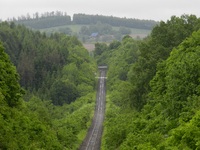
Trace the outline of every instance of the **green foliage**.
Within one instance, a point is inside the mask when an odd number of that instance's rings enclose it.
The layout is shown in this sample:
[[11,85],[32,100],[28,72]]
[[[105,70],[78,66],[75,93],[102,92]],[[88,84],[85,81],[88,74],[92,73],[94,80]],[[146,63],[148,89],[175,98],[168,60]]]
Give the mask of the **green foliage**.
[[65,13],[58,11],[54,12],[55,11],[51,12],[47,12],[40,15],[38,12],[33,15],[33,17],[32,19],[28,13],[27,16],[24,16],[18,17],[18,20],[14,19],[12,20],[16,23],[19,24],[23,24],[34,29],[41,29],[48,28],[52,27],[65,25],[67,24],[71,24],[71,17]]
[[110,50],[115,49],[116,49],[122,44],[118,41],[113,41],[113,42],[109,44],[109,48]]
[[94,93],[86,96],[79,99],[71,105],[66,105],[58,107],[53,105],[47,101],[42,101],[36,97],[32,97],[29,102],[23,103],[25,107],[21,109],[15,109],[7,107],[4,107],[5,112],[0,114],[0,123],[1,127],[0,132],[0,148],[3,149],[65,149],[77,149],[81,143],[83,139],[78,139],[78,134],[83,131],[86,131],[90,124],[94,105]]
[[104,43],[95,43],[95,51],[94,52],[95,56],[101,55],[106,49],[107,51],[107,45]]
[[159,144],[162,140],[163,138],[161,134],[159,133],[153,132],[155,133],[152,133],[148,134],[148,138],[147,135],[141,133],[139,134],[129,134],[129,135],[126,141],[121,145],[120,149],[124,150],[129,149],[136,149],[141,150],[145,149],[150,150],[156,150],[157,148],[156,149],[157,144]]
[[103,141],[103,149],[107,149],[111,150],[118,149],[120,146],[124,141],[124,139],[126,139],[130,126],[126,126],[129,125],[132,121],[132,116],[134,115],[133,113],[127,114],[129,113],[123,114],[121,114],[121,112],[116,110],[115,111],[109,112],[107,112],[112,114],[107,114],[108,116],[112,115],[112,118],[106,118],[106,123],[105,121],[106,130],[105,128],[104,133],[103,138],[104,136],[105,141]]
[[[28,29],[23,26],[16,26],[12,28],[7,23],[1,23],[1,29],[2,34],[0,34],[0,38],[5,46],[5,50],[8,54],[13,53],[10,56],[11,59],[15,64],[20,75],[20,84],[24,87],[31,90],[35,89],[38,90],[40,86],[44,83],[47,76],[52,77],[52,76],[56,77],[60,69],[67,61],[68,54],[67,43],[70,40],[63,37],[63,35],[54,35],[50,38],[46,37],[46,35],[39,32],[34,32]],[[58,44],[57,40],[61,40]],[[5,34],[8,32],[10,34]]]
[[126,35],[131,34],[131,30],[127,28],[123,27],[121,27],[120,26],[119,31],[122,35]]
[[192,34],[192,32],[198,30],[200,26],[200,20],[195,17],[197,16],[189,15],[191,16],[185,15],[184,15],[179,18],[179,17],[172,16],[170,21],[169,19],[166,23],[162,22],[153,29],[151,34],[145,41],[141,43],[140,48],[140,54],[139,58],[135,64],[133,66],[129,74],[129,78],[133,86],[133,88],[130,94],[130,96],[132,100],[132,105],[139,110],[141,110],[144,105],[146,104],[147,100],[147,96],[150,91],[150,88],[149,83],[152,79],[156,73],[156,68],[158,64],[169,57],[169,55],[173,48],[178,46],[184,39]]
[[106,117],[104,127],[104,131],[102,145],[102,149],[109,150],[115,149],[119,149],[120,146],[124,141],[127,137],[130,129],[130,125],[132,121],[133,116],[136,116],[137,112],[131,112],[130,107],[130,100],[127,96],[131,89],[131,85],[127,79],[128,71],[132,65],[137,59],[138,55],[138,42],[133,40],[130,36],[125,36],[121,42],[114,41],[105,49],[101,55],[97,57],[99,64],[107,64],[109,68],[107,75],[108,79],[107,80],[107,86],[109,91],[108,96],[109,102],[107,99]]
[[[200,74],[199,70],[200,64],[199,56],[200,56],[199,42],[200,36],[200,32],[196,32],[198,33],[193,33],[192,37],[187,39],[177,48],[172,51],[169,58],[168,58],[166,62],[163,66],[159,68],[155,77],[151,82],[151,86],[153,90],[151,94],[154,97],[159,97],[156,95],[162,95],[163,102],[162,102],[168,109],[168,115],[171,115],[177,117],[182,110],[185,105],[186,107],[187,103],[188,97],[194,95],[199,95],[199,78]],[[155,94],[154,96],[154,92],[155,90]]]
[[9,106],[13,107],[18,105],[20,102],[20,98],[22,97],[23,91],[20,86],[18,82],[19,78],[18,74],[16,73],[16,69],[11,63],[9,59],[7,54],[4,51],[4,49],[1,43],[0,44],[0,70],[1,74],[0,75],[0,93],[1,93],[3,98]]
[[68,25],[71,24],[96,24],[99,22],[110,25],[115,26],[122,26],[134,28],[143,29],[150,29],[158,23],[152,20],[143,20],[135,19],[121,18],[110,16],[94,15],[78,14],[74,14],[73,17],[73,21],[72,21],[70,16],[60,11],[55,11],[57,12],[51,11],[53,12],[46,12],[42,14],[39,14],[37,11],[35,14],[34,13],[32,18],[28,13],[26,16],[22,16],[17,18],[18,19],[14,18],[11,20],[18,24],[23,24],[32,28],[37,29],[50,28],[48,27],[60,26],[68,24]]
[[[148,35],[152,29],[158,22],[151,20],[145,20],[133,19],[113,17],[94,15],[78,14],[74,14],[72,21],[71,17],[66,13],[59,11],[55,11],[57,12],[51,11],[53,12],[47,12],[40,14],[37,12],[31,16],[28,13],[26,16],[22,15],[17,18],[9,18],[9,22],[13,21],[12,28],[15,28],[15,24],[20,25],[24,25],[29,28],[43,32],[44,32],[48,35],[58,32],[59,33],[63,33],[69,35],[76,35],[83,43],[90,42],[88,43],[99,42],[110,42],[113,40],[117,40],[121,41],[123,35],[129,34],[133,33],[135,35],[142,34],[143,38],[143,35]],[[98,33],[98,37],[92,37],[91,34],[94,33]]]
[[95,24],[99,22],[106,24],[108,24],[114,26],[121,26],[134,28],[143,29],[150,29],[157,24],[157,22],[150,20],[145,20],[133,19],[121,18],[110,16],[94,15],[78,14],[74,14],[73,17],[73,23],[78,24]]
[[[200,74],[199,70],[200,66],[200,48],[199,50],[200,31],[195,32],[200,26],[199,21],[196,17],[191,15],[191,16],[172,17],[167,23],[162,22],[154,28],[152,34],[140,44],[136,61],[132,62],[128,70],[128,80],[122,81],[123,78],[115,77],[120,71],[120,68],[115,66],[120,66],[127,57],[121,53],[122,59],[115,52],[119,50],[123,45],[130,46],[127,43],[129,37],[125,37],[120,46],[110,52],[111,54],[104,52],[100,57],[105,58],[104,54],[107,53],[106,61],[113,65],[109,66],[108,77],[109,93],[109,101],[107,103],[109,107],[107,106],[102,147],[103,150],[112,149],[150,149],[167,150],[171,149],[175,150],[182,149],[199,149],[200,138],[199,127],[199,110],[200,106],[199,99],[200,95],[199,91],[200,79]],[[119,59],[121,63],[117,63]],[[126,69],[122,64],[124,70]]]
[[[15,24],[1,23],[0,26],[0,38],[5,46],[5,50],[13,54],[10,57],[16,65],[21,77],[21,84],[26,88],[27,92],[24,97],[26,101],[23,101],[22,96],[24,92],[18,83],[19,77],[14,66],[10,61],[8,56],[4,51],[2,44],[0,44],[0,124],[0,149],[14,149],[18,150],[25,149],[53,149],[78,149],[84,138],[87,130],[91,124],[94,108],[95,93],[94,92],[95,81],[94,74],[96,70],[96,66],[94,62],[89,56],[88,52],[83,48],[81,43],[74,37],[68,37],[62,34],[52,34],[51,37],[46,37],[46,35],[39,32],[34,32],[22,26],[15,26]],[[82,89],[84,85],[86,88]]]
[[199,149],[200,147],[199,143],[200,141],[199,122],[199,111],[197,111],[193,118],[190,121],[190,122],[182,124],[177,128],[172,130],[170,133],[170,135],[165,144],[166,146],[168,145],[177,147],[179,149],[186,149],[184,148],[191,149]]
[[92,24],[88,26],[85,25],[80,28],[79,34],[84,35],[90,36],[92,33],[97,33],[101,35],[108,34],[112,34],[113,30],[111,25],[107,24],[103,24],[100,22],[95,23],[97,24]]
[[[57,104],[55,95],[58,95],[60,89],[70,90],[67,88],[55,87],[56,81],[61,79],[62,77],[62,81],[67,81],[66,85],[71,86],[72,91],[74,91],[73,96],[59,103],[60,106],[64,102],[71,103],[69,102],[74,101],[77,95],[83,95],[93,91],[95,85],[95,81],[94,74],[96,71],[96,66],[86,49],[85,50],[79,40],[75,36],[70,37],[63,34],[59,34],[57,33],[53,34],[49,37],[39,32],[34,32],[28,29],[23,26],[18,26],[13,23],[9,24],[5,22],[0,24],[0,28],[2,29],[0,33],[0,38],[5,46],[5,51],[9,53],[11,59],[15,64],[20,75],[20,84],[26,89],[32,91],[36,91],[38,95],[42,98],[49,99],[53,98],[54,103]],[[84,90],[81,85],[85,85],[86,87]],[[53,92],[50,96],[50,88]],[[65,72],[63,68],[67,68]],[[77,94],[78,91],[81,94]]]
[[[138,42],[133,40],[130,36],[125,36],[122,41],[120,46],[117,47],[117,49],[112,49],[106,52],[106,54],[110,53],[107,58],[108,60],[105,59],[104,61],[107,61],[108,67],[109,65],[108,77],[110,81],[111,84],[115,82],[114,81],[118,80],[127,81],[128,76],[128,72],[133,63],[137,60],[138,56]],[[111,48],[112,48],[112,46],[108,46]],[[115,40],[114,43],[116,43]],[[103,60],[102,57],[101,60]]]
[[78,96],[78,92],[75,85],[72,83],[68,81],[63,81],[57,80],[59,81],[55,81],[51,88],[50,92],[50,96],[52,101],[54,105],[63,105],[65,103],[69,104],[70,103],[73,101],[75,101]]
[[[163,149],[200,149],[200,143],[199,121],[200,111],[200,85],[200,47],[200,31],[194,32],[199,29],[200,21],[193,15],[189,16],[185,15],[180,17],[172,17],[168,22],[162,22],[154,28],[150,36],[142,42],[133,40],[130,36],[125,36],[121,42],[114,41],[109,45],[98,43],[96,44],[97,54],[94,56],[99,64],[107,64],[109,68],[107,79],[108,91],[106,113],[102,143],[102,149]],[[14,24],[0,23],[0,36],[6,49],[17,68],[23,78],[21,83],[29,92],[33,91],[44,100],[30,94],[26,95],[27,102],[21,101],[21,88],[17,82],[18,76],[15,70],[5,54],[2,47],[0,47],[1,56],[0,67],[2,73],[0,76],[0,127],[0,149],[35,149],[78,149],[90,124],[94,106],[94,93],[91,93],[95,86],[95,78],[96,66],[86,51],[76,37],[70,37],[60,34],[53,34],[49,37],[38,32],[33,32],[21,26],[15,26]],[[50,101],[46,101],[51,97],[57,106],[53,105]],[[76,96],[81,96],[78,100]]]

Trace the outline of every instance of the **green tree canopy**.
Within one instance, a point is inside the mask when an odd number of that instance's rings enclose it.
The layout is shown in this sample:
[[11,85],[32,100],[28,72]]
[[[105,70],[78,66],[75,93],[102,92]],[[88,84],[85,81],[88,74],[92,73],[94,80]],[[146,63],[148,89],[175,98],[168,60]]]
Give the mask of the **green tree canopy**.
[[187,39],[180,45],[171,52],[170,56],[165,63],[164,61],[163,64],[164,65],[160,65],[157,72],[155,77],[154,78],[151,82],[152,92],[151,94],[154,98],[162,96],[162,102],[165,107],[168,108],[168,115],[172,115],[176,117],[180,115],[179,114],[187,104],[188,97],[193,96],[195,95],[200,96],[199,86],[200,82],[200,70],[199,72],[200,64],[200,47],[199,49],[200,41],[199,43],[200,35],[200,31],[193,33],[191,37]]
[[23,91],[20,86],[19,83],[19,76],[16,71],[16,69],[10,61],[8,56],[4,51],[4,49],[1,42],[0,45],[0,73],[1,71],[0,78],[0,93],[9,106],[13,107],[18,105],[20,101],[21,96],[22,98]]
[[178,46],[186,37],[190,36],[193,32],[198,30],[200,26],[200,19],[193,15],[184,15],[180,17],[178,17],[172,16],[171,19],[166,22],[162,22],[153,29],[151,34],[147,39],[142,42],[139,49],[140,49],[140,55],[138,61],[133,66],[129,74],[129,78],[133,86],[133,88],[129,96],[131,97],[132,101],[132,105],[139,110],[141,110],[147,100],[147,94],[149,93],[150,89],[149,83],[151,79],[152,79],[156,72],[156,68],[159,62],[161,62],[169,57],[169,55],[173,48]]
[[53,104],[58,105],[63,105],[64,103],[68,103],[68,104],[76,100],[77,97],[78,99],[78,92],[76,86],[72,83],[68,81],[56,81],[52,86],[50,93]]

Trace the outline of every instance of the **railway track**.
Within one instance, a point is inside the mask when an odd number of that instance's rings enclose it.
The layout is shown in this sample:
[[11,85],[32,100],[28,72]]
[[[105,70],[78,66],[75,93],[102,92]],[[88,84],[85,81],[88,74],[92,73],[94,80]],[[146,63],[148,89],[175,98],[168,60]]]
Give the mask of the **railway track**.
[[104,67],[99,67],[100,75],[100,77],[98,77],[98,85],[96,98],[96,102],[95,113],[94,115],[92,124],[85,139],[82,144],[79,150],[100,150],[101,142],[101,138],[103,130],[103,123],[105,110],[105,106],[106,88],[106,71],[107,67],[106,66]]

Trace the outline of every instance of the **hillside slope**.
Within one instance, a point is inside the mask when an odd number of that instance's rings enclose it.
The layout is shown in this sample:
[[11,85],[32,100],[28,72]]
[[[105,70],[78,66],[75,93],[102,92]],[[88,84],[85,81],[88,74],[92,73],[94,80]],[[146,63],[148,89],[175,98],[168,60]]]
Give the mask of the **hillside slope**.
[[136,41],[127,35],[120,43],[116,41],[107,46],[100,43],[96,45],[95,50],[96,58],[100,64],[108,64],[109,68],[108,73],[108,84],[106,116],[104,127],[104,131],[102,143],[102,149],[108,150],[121,149],[161,149],[199,149],[199,105],[199,87],[200,83],[199,80],[200,76],[199,71],[200,66],[199,61],[200,50],[199,47],[200,31],[198,31],[200,27],[200,19],[192,15],[186,15],[179,17],[172,17],[168,22],[162,22],[152,30],[151,35],[146,39],[142,41]]
[[[89,53],[75,37],[71,37],[61,34],[52,34],[51,38],[39,32],[35,32],[23,26],[12,23],[2,22],[0,25],[0,39],[3,43],[0,43],[0,93],[0,149],[14,149],[18,150],[25,149],[77,149],[83,140],[90,125],[93,115],[95,99],[95,87],[96,83],[95,79],[96,65],[95,61],[89,57]],[[9,54],[8,56],[5,52]],[[11,59],[13,63],[9,60]]]
[[128,34],[133,36],[135,38],[143,38],[147,36],[155,25],[159,23],[152,20],[145,20],[126,18],[122,18],[110,16],[95,15],[79,14],[74,14],[73,19],[65,13],[57,11],[59,12],[47,12],[43,14],[35,13],[32,18],[30,15],[18,17],[18,19],[10,19],[17,24],[22,24],[26,26],[35,30],[39,30],[45,32],[49,35],[56,32],[63,33],[70,35],[78,36],[79,40],[80,40],[84,43],[106,42],[112,42],[112,40],[121,40],[123,36]]

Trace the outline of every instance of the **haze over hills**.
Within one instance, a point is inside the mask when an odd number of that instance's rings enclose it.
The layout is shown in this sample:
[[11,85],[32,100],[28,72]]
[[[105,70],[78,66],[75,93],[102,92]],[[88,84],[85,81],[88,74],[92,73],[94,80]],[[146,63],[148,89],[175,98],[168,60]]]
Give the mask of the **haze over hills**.
[[200,1],[196,0],[175,0],[177,1],[172,0],[164,1],[156,0],[152,1],[142,0],[126,0],[122,1],[106,0],[97,1],[91,0],[75,0],[71,1],[61,0],[52,1],[38,0],[28,0],[30,1],[20,0],[17,1],[13,0],[6,1],[1,1],[0,10],[0,17],[3,21],[10,17],[17,17],[27,13],[32,14],[36,12],[42,13],[43,12],[51,12],[52,10],[56,11],[57,10],[66,12],[72,16],[76,13],[95,14],[100,14],[109,16],[113,15],[114,16],[131,18],[146,19],[154,20],[159,21],[167,21],[173,15],[179,16],[183,14],[193,14],[199,17],[200,11],[199,7]]
[[67,25],[76,24],[85,24],[83,25],[95,24],[99,22],[107,24],[118,27],[121,26],[132,28],[145,29],[152,29],[158,22],[151,20],[145,20],[128,18],[124,17],[125,18],[116,17],[112,16],[94,15],[81,14],[81,13],[73,15],[73,19],[72,17],[63,12],[57,11],[56,12],[52,11],[53,12],[47,12],[40,15],[38,12],[32,15],[34,16],[32,17],[28,14],[25,16],[18,17],[17,19],[15,18],[9,19],[18,23],[23,24],[27,26],[31,27],[35,29],[42,29],[51,27]]
[[[135,29],[124,26],[115,26],[102,22],[97,22],[93,24],[73,24],[50,27],[43,29],[31,29],[14,22],[0,22],[0,125],[0,149],[14,149],[18,150],[25,149],[43,149],[74,150],[79,148],[91,124],[95,108],[101,111],[103,106],[95,107],[96,88],[98,75],[97,65],[107,64],[108,68],[106,78],[106,108],[101,148],[105,150],[124,150],[135,149],[142,150],[146,149],[167,150],[200,149],[200,27],[200,19],[194,15],[183,15],[179,17],[173,16],[166,22],[162,21],[152,29],[136,29],[140,31],[151,31],[148,37],[138,40],[128,35]],[[85,42],[96,42],[92,58],[78,38]],[[41,19],[41,15],[37,20],[53,19],[54,16],[45,16]],[[120,38],[109,43],[107,40],[112,40],[117,34],[121,34]],[[105,94],[101,87],[105,87],[101,79],[100,83],[101,94]],[[68,16],[64,14],[59,17],[62,21],[62,16]],[[98,100],[103,100],[97,95]]]
[[35,30],[39,30],[48,34],[49,35],[56,32],[60,33],[64,33],[70,35],[74,35],[78,37],[83,43],[91,44],[97,42],[111,42],[114,40],[121,40],[124,35],[129,35],[135,38],[144,38],[149,34],[151,30],[158,22],[151,20],[145,20],[126,18],[122,18],[110,16],[96,15],[78,14],[74,14],[72,17],[63,12],[59,11],[54,12],[47,12],[42,14],[36,13],[31,16],[29,14],[16,18],[9,19],[9,21],[13,21],[17,24],[22,24],[26,26]]

